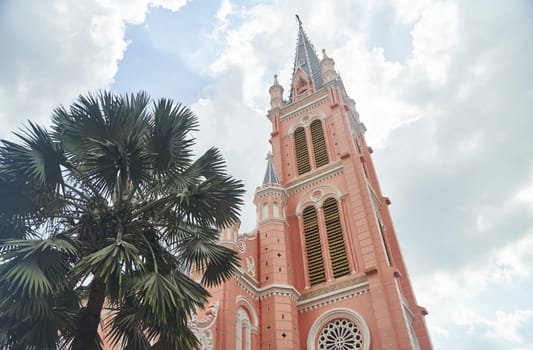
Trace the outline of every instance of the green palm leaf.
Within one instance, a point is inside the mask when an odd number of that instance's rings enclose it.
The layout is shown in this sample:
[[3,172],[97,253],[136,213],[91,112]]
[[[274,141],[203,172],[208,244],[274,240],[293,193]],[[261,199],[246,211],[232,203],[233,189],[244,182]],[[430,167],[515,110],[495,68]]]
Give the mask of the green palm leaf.
[[[129,349],[156,349],[194,349],[199,343],[188,327],[188,318],[208,301],[209,295],[205,287],[220,284],[235,273],[238,263],[236,252],[218,245],[219,229],[236,221],[244,192],[242,184],[227,174],[223,156],[213,147],[194,161],[192,148],[195,141],[192,133],[198,128],[197,118],[189,109],[166,98],[152,103],[146,92],[122,96],[104,91],[79,97],[70,107],[58,107],[53,111],[51,132],[30,122],[27,128],[16,134],[18,141],[0,141],[0,285],[0,349],[51,349],[61,346],[74,349],[99,349],[101,341],[98,332],[104,308],[111,308],[104,331],[108,339]],[[203,274],[202,283],[192,280],[185,272],[191,269]]]

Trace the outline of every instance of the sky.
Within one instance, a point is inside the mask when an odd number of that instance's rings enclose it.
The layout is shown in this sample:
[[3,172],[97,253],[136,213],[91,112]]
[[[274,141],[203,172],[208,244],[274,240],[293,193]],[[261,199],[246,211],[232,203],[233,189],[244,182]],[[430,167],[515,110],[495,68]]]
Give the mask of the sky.
[[196,148],[198,154],[215,144],[224,153],[230,173],[244,181],[248,192],[242,214],[242,232],[251,232],[255,226],[255,209],[252,203],[255,188],[261,181],[265,170],[270,126],[265,114],[269,107],[268,89],[276,73],[287,94],[291,74],[298,27],[294,14],[300,14],[305,30],[319,53],[323,47],[336,63],[336,67],[367,128],[366,140],[374,150],[373,158],[384,194],[392,200],[391,213],[419,304],[428,309],[427,321],[435,349],[533,349],[533,136],[533,2],[529,0],[331,0],[115,0],[26,0],[0,0],[0,138],[8,138],[29,119],[48,126],[52,109],[60,104],[69,105],[78,95],[104,88],[122,93],[146,90],[153,98],[170,97],[193,108],[200,122]]

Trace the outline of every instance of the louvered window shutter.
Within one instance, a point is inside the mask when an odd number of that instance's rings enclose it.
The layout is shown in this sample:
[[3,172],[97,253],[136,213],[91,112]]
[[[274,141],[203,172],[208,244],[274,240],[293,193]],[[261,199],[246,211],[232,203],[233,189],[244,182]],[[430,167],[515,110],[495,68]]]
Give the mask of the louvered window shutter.
[[311,170],[310,164],[309,157],[307,142],[304,128],[300,127],[300,128],[296,129],[294,133],[295,147],[296,154],[297,172],[299,176]]
[[328,164],[329,160],[322,124],[321,120],[315,120],[310,125],[312,140],[314,154],[315,160],[315,164],[317,168],[322,166]]
[[325,282],[325,268],[323,258],[316,209],[311,206],[304,208],[303,219],[306,252],[307,258],[307,265],[310,282],[311,285],[315,285],[319,283]]
[[345,243],[340,220],[337,202],[334,198],[329,198],[324,203],[323,208],[324,218],[327,234],[330,257],[334,278],[345,276],[350,272]]

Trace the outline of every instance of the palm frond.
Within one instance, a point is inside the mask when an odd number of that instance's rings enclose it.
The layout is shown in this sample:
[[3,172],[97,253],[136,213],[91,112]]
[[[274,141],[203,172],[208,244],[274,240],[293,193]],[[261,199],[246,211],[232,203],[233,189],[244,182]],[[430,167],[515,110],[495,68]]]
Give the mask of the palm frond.
[[23,177],[25,181],[29,181],[36,184],[56,189],[63,183],[63,179],[60,166],[64,163],[65,158],[60,144],[53,141],[49,133],[43,128],[29,121],[29,127],[19,133],[13,133],[22,141],[22,145],[6,140],[2,140],[2,145],[0,148],[0,161],[2,165],[2,172],[15,177]]
[[215,243],[203,240],[200,236],[181,241],[179,252],[180,256],[188,267],[194,268],[199,271],[203,272],[202,283],[210,287],[220,284],[232,276],[237,270],[239,259],[237,253],[233,250]]
[[177,193],[175,197],[176,209],[180,217],[184,217],[188,221],[195,222],[207,226],[214,225],[218,227],[226,227],[236,222],[239,217],[239,209],[243,202],[242,197],[244,193],[243,184],[229,176],[216,176],[204,180],[199,185],[181,193]]
[[75,265],[74,269],[76,276],[86,276],[90,274],[107,281],[114,276],[121,276],[124,272],[129,273],[136,270],[141,266],[139,256],[139,251],[136,246],[124,240],[108,239],[109,244],[82,259]]
[[68,257],[77,254],[77,248],[73,243],[61,238],[53,238],[41,240],[9,240],[4,242],[0,247],[0,258],[3,262],[0,266],[0,274],[1,284],[6,286],[10,290],[16,292],[17,295],[24,295],[32,297],[47,296],[59,290],[63,285],[65,278],[71,267],[68,261]]
[[154,107],[152,123],[152,131],[150,141],[150,152],[154,154],[154,169],[160,173],[178,173],[190,165],[192,157],[192,146],[195,142],[190,136],[190,131],[195,131],[198,125],[197,119],[191,110],[180,104],[176,104],[172,101],[167,99],[161,99],[154,103]]

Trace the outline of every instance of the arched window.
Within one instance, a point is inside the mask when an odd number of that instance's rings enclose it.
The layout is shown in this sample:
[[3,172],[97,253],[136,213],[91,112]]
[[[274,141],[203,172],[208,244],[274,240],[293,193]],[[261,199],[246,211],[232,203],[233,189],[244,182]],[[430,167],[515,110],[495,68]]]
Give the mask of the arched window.
[[314,154],[316,168],[320,167],[324,165],[328,164],[329,160],[324,134],[321,120],[314,120],[310,126],[312,142]]
[[265,201],[262,205],[262,211],[261,216],[262,220],[264,220],[268,219],[269,215],[268,214],[268,203],[266,202]]
[[273,216],[274,218],[278,218],[280,217],[279,210],[279,205],[277,201],[274,201],[273,204]]
[[324,203],[323,207],[324,219],[327,235],[330,257],[334,278],[338,278],[346,275],[350,272],[345,243],[340,220],[337,202],[334,198],[328,198]]
[[307,206],[303,212],[303,221],[307,262],[310,284],[313,285],[320,283],[325,282],[325,270],[322,252],[319,229],[316,210],[313,206]]
[[299,127],[301,128],[296,129],[294,133],[295,150],[296,154],[296,158],[297,172],[299,176],[311,170],[307,143],[305,131],[304,127]]
[[236,314],[237,321],[236,324],[236,350],[251,350],[251,325],[250,318],[247,311],[243,307],[239,307]]

